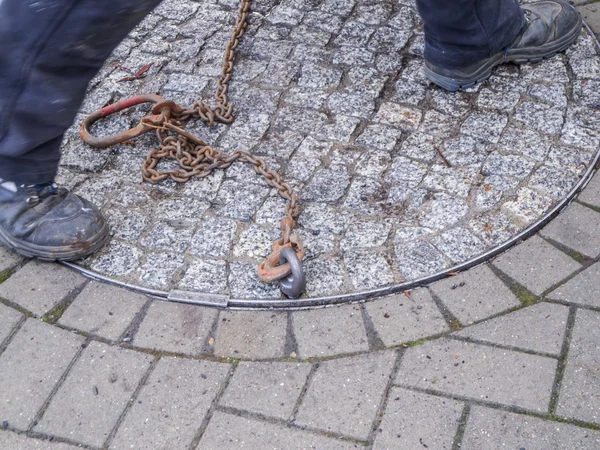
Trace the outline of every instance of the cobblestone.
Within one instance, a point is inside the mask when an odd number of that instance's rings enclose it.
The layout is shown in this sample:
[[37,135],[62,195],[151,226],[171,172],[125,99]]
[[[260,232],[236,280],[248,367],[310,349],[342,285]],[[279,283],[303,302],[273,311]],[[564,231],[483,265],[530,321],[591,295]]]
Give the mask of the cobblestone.
[[310,364],[298,363],[256,363],[242,362],[238,366],[228,387],[220,401],[221,405],[262,414],[268,417],[275,417],[288,421],[292,416],[294,408],[303,388],[311,368]]
[[[426,389],[432,389],[456,396],[461,396],[478,400],[518,406],[533,411],[548,412],[557,361],[553,359],[443,338],[407,350],[400,367],[396,382],[404,386]],[[512,388],[517,382],[519,386],[518,391]]]
[[[371,423],[375,418],[376,412],[389,379],[396,356],[394,352],[389,351],[337,360],[323,362],[317,371],[308,389],[295,421],[296,424],[338,433],[360,439],[366,439],[370,431]],[[369,377],[364,376],[368,373]]]
[[110,447],[115,449],[134,448],[184,448],[191,443],[214,398],[221,389],[230,368],[229,364],[224,364],[208,361],[198,361],[172,358],[168,357],[160,360],[125,417]]
[[143,375],[149,367],[152,360],[151,356],[132,351],[110,346],[93,341],[84,351],[81,357],[75,364],[61,387],[36,426],[35,430],[87,443],[99,447],[103,444],[130,400]]
[[79,349],[84,339],[71,333],[43,323],[34,319],[29,319],[18,332],[0,358],[0,382],[3,387],[3,394],[0,400],[0,418],[11,426],[21,430],[26,430],[31,426],[34,418],[67,368]]

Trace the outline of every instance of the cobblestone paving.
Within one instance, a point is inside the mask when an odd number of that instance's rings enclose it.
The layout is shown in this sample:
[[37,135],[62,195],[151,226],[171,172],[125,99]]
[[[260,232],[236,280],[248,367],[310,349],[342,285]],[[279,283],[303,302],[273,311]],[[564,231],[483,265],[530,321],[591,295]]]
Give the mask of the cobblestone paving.
[[[590,244],[583,254],[576,249],[600,235],[600,210],[587,201],[598,202],[600,175],[596,175],[575,202],[538,235],[488,263],[420,289],[362,303],[321,309],[286,311],[235,311],[166,302],[90,280],[54,264],[26,261],[4,249],[0,253],[0,346],[0,447],[14,449],[219,449],[420,449],[600,449],[600,249]],[[570,234],[561,233],[562,224],[570,224]]]
[[[263,157],[299,192],[303,202],[299,228],[308,249],[305,265],[308,278],[307,295],[313,297],[374,289],[426,276],[464,261],[506,241],[539,218],[565,196],[589,164],[600,143],[599,83],[600,63],[594,43],[585,32],[567,53],[532,66],[501,66],[489,82],[463,93],[451,94],[427,85],[422,75],[423,29],[412,1],[316,0],[255,0],[248,30],[240,45],[230,94],[238,116],[232,127],[192,125],[191,130],[225,152],[243,148]],[[155,186],[142,183],[139,168],[145,154],[158,143],[151,134],[111,150],[94,150],[81,143],[73,126],[64,145],[64,157],[59,180],[102,207],[113,229],[113,240],[101,253],[81,263],[95,272],[136,285],[163,290],[177,289],[230,295],[235,298],[280,298],[279,288],[257,281],[256,264],[269,252],[283,212],[283,201],[248,168],[240,164],[183,186],[168,182]],[[198,98],[211,98],[238,3],[230,0],[209,1],[167,0],[124,41],[92,84],[81,114],[140,92],[157,92],[186,106]],[[93,131],[104,136],[132,126],[141,111],[102,122]],[[118,82],[149,62],[155,63],[143,81]]]

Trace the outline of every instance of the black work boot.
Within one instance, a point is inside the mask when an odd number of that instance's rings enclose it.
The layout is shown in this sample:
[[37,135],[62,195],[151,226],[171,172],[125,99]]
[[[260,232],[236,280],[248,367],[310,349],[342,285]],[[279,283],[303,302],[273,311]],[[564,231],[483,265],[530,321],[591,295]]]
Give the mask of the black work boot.
[[550,0],[522,5],[527,22],[527,26],[520,36],[505,50],[464,68],[458,69],[447,69],[436,66],[426,61],[425,74],[430,81],[443,88],[450,91],[455,91],[461,88],[468,88],[489,78],[494,67],[503,63],[510,62],[519,64],[529,62],[536,62],[553,56],[569,47],[579,36],[582,26],[582,20],[576,9],[564,0]]
[[104,243],[108,236],[108,227],[97,208],[87,201],[52,183],[18,187],[13,183],[0,181],[0,242],[26,257],[35,257],[45,260],[76,260],[97,251]]

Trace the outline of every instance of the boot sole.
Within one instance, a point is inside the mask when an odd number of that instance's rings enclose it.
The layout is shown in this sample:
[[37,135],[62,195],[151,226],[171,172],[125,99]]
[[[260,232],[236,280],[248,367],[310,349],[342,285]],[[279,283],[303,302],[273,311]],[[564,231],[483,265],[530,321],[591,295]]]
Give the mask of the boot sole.
[[577,25],[567,34],[560,39],[543,46],[517,49],[495,55],[473,74],[466,78],[454,78],[445,76],[435,72],[428,67],[425,67],[425,74],[428,79],[435,84],[447,90],[453,92],[462,89],[468,89],[488,79],[491,75],[494,68],[501,64],[511,62],[518,64],[539,62],[544,59],[548,59],[565,50],[575,41],[581,32],[582,24],[582,19],[580,16]]
[[0,242],[24,257],[29,258],[36,258],[45,261],[72,261],[77,260],[96,252],[105,244],[109,236],[109,226],[105,224],[101,231],[89,240],[89,244],[78,248],[66,247],[48,247],[40,246],[12,237],[0,226]]

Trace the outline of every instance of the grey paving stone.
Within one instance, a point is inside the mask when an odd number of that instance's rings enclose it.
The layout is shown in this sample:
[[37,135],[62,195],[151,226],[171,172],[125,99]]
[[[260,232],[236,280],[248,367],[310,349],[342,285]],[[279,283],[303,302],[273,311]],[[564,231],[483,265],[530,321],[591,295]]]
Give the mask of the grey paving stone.
[[[581,14],[583,18],[587,23],[590,27],[596,36],[600,36],[600,7],[594,3],[586,5],[580,6],[577,9]],[[574,4],[583,4],[583,0],[576,0]]]
[[248,419],[217,411],[211,420],[197,448],[200,449],[237,450],[241,448],[254,449],[272,449],[303,450],[308,448],[334,450],[348,450],[362,447],[350,442],[342,441],[316,434],[267,422]]
[[0,246],[0,274],[11,268],[23,260],[18,254],[1,245]]
[[593,258],[600,254],[600,214],[588,208],[574,202],[541,231],[541,235],[554,240],[583,254]]
[[567,424],[548,421],[539,418],[476,406],[471,411],[460,449],[469,450],[501,450],[505,449],[550,450],[576,449],[581,450],[593,450],[600,447],[600,432],[582,428]]
[[555,359],[442,338],[407,350],[403,358],[396,381],[398,384],[426,389],[432,389],[446,393],[480,400],[505,404],[540,412],[548,412],[549,403],[557,364]]
[[201,353],[218,313],[217,309],[201,307],[194,305],[179,304],[160,301],[155,301],[149,308],[133,340],[135,346],[153,348],[158,350],[196,355]]
[[16,325],[23,316],[17,311],[7,306],[0,304],[0,345],[7,339]]
[[375,437],[373,449],[412,449],[425,448],[451,450],[463,410],[463,404],[453,400],[399,388],[393,388],[388,395],[388,402],[380,425]]
[[432,284],[430,288],[436,296],[438,296],[451,313],[464,325],[472,323],[521,305],[520,301],[500,279],[485,265],[482,265]]
[[92,342],[85,350],[71,370],[64,383],[53,398],[44,414],[34,429],[40,432],[60,436],[99,447],[103,444],[130,400],[142,377],[148,369],[153,358],[148,355],[96,342]]
[[510,346],[533,351],[559,355],[562,347],[569,312],[567,307],[543,302],[464,329],[455,334],[495,344]]
[[583,271],[564,284],[558,287],[547,295],[549,299],[561,300],[566,302],[596,307],[600,307],[600,264],[596,263]]
[[283,357],[285,344],[287,331],[287,314],[278,312],[258,311],[228,311],[221,313],[214,345],[215,355],[220,356],[249,359],[262,359]]
[[596,173],[592,179],[582,192],[581,192],[577,198],[580,201],[590,205],[600,207],[600,173]]
[[356,305],[345,306],[295,312],[292,314],[294,331],[298,346],[299,357],[303,358],[314,357],[323,357],[368,350],[368,341],[364,325],[360,306]]
[[295,421],[299,426],[307,426],[341,434],[359,439],[366,439],[369,434],[385,389],[389,380],[396,357],[396,353],[392,351],[386,351],[328,361],[321,363],[308,389]]
[[60,318],[59,323],[113,340],[118,339],[148,299],[145,296],[117,287],[97,282],[90,282]]
[[559,395],[559,400],[557,408],[557,415],[574,419],[600,424],[600,397],[598,393],[600,389],[600,349],[598,345],[600,341],[600,313],[594,311],[578,310],[576,314],[575,325],[567,359],[567,363]]
[[31,261],[18,271],[6,281],[0,285],[0,296],[9,300],[41,316],[50,310],[74,289],[78,287],[85,282],[85,278],[71,270],[54,263],[47,263],[36,261]]
[[188,360],[179,358],[167,357],[160,360],[129,410],[110,447],[116,449],[134,448],[139,449],[171,449],[188,448],[208,411],[215,397],[221,390],[231,366],[217,362]]
[[29,319],[13,339],[0,358],[0,384],[2,391],[0,398],[0,421],[7,420],[10,426],[23,430],[28,428],[37,413],[73,359],[84,339],[81,337],[34,319]]
[[494,261],[495,266],[536,295],[540,295],[549,288],[581,267],[579,263],[538,237],[534,236],[503,254]]
[[295,405],[303,388],[311,368],[311,364],[299,363],[273,362],[265,363],[241,362],[236,369],[226,391],[220,401],[221,405],[232,407],[286,420],[290,419]]
[[403,294],[399,294],[375,300],[364,304],[377,333],[386,346],[391,346],[420,339],[436,334],[449,331],[449,327],[434,302],[429,292],[425,289],[418,289],[410,292],[410,298]]
[[12,450],[74,450],[81,447],[63,443],[53,442],[46,440],[32,438],[9,431],[0,431],[0,448]]

